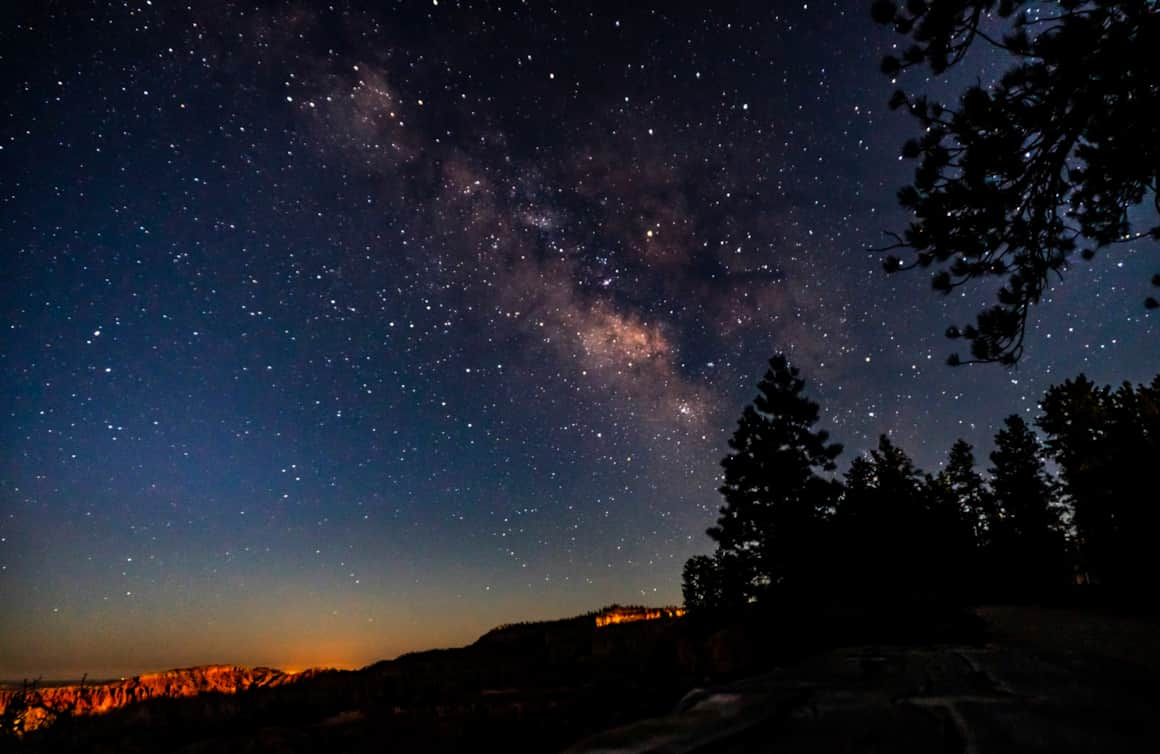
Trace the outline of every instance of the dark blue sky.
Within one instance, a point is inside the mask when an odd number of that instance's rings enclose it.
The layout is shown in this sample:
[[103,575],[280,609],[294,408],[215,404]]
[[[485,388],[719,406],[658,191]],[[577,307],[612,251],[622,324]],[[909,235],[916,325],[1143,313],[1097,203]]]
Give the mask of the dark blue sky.
[[[945,326],[968,318],[991,293],[979,287],[942,300],[919,273],[886,278],[871,247],[905,223],[893,197],[913,168],[896,157],[914,124],[884,106],[893,89],[877,62],[895,41],[859,3],[609,3],[578,11],[571,3],[346,3],[16,3],[0,27],[0,191],[3,407],[0,435],[0,675],[104,675],[207,662],[358,665],[414,648],[463,643],[498,622],[576,614],[611,602],[678,603],[682,561],[710,548],[719,458],[772,352],[790,353],[848,460],[886,431],[929,470],[959,435],[985,449],[1005,413],[1033,413],[1045,386],[1083,371],[1100,382],[1144,381],[1160,370],[1156,318],[1143,310],[1155,245],[1117,248],[1074,271],[1038,310],[1020,367],[946,368]],[[993,75],[996,61],[979,55],[960,80]]]

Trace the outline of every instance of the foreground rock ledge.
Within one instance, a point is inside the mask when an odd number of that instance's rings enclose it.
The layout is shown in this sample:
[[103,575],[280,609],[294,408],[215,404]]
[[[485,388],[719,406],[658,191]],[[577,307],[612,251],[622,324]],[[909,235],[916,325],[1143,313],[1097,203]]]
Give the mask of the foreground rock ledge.
[[739,754],[743,752],[951,752],[973,754],[996,752],[1160,752],[1153,723],[1160,701],[1155,675],[1145,667],[1091,654],[1038,652],[1018,646],[857,647],[829,652],[802,663],[744,681],[691,692],[670,715],[638,722],[594,736],[568,749],[569,754],[640,752]]

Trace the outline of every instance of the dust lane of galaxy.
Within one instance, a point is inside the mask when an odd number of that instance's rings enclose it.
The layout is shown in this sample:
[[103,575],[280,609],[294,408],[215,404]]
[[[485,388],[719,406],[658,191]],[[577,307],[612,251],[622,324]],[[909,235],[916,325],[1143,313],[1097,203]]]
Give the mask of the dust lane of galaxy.
[[0,26],[0,225],[3,229],[3,424],[0,435],[0,678],[107,676],[214,662],[287,667],[360,665],[415,649],[467,643],[496,623],[571,615],[612,603],[677,604],[683,560],[711,548],[704,532],[717,512],[718,463],[740,412],[773,351],[791,354],[847,460],[887,431],[928,470],[960,435],[984,450],[1005,413],[1033,413],[1045,386],[1083,370],[1095,380],[1146,380],[1158,370],[1155,321],[1139,305],[1148,287],[1147,248],[1119,247],[1068,278],[1042,307],[1020,368],[948,369],[943,331],[990,297],[982,288],[942,300],[920,276],[885,277],[871,247],[904,222],[893,197],[913,167],[897,157],[914,124],[884,106],[893,88],[877,64],[895,42],[858,3],[695,3],[569,4],[164,2],[131,2],[17,3]]

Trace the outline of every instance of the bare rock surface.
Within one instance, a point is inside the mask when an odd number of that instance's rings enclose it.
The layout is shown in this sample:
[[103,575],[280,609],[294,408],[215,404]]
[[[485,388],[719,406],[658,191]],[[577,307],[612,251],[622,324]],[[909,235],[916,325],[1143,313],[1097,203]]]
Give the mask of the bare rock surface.
[[[571,754],[606,752],[712,752],[719,754],[750,752],[953,752],[957,754],[989,754],[993,752],[1160,752],[1160,739],[1154,729],[1155,710],[1160,709],[1156,672],[1150,662],[1132,662],[1132,653],[1113,637],[1102,647],[1083,642],[1058,640],[1058,631],[1040,627],[1051,624],[1051,611],[1033,611],[1036,630],[1052,636],[1020,634],[1021,621],[1009,620],[1003,638],[983,646],[863,646],[835,650],[761,676],[690,693],[672,714],[639,722],[599,734],[568,749]],[[1057,621],[1067,626],[1065,614]]]

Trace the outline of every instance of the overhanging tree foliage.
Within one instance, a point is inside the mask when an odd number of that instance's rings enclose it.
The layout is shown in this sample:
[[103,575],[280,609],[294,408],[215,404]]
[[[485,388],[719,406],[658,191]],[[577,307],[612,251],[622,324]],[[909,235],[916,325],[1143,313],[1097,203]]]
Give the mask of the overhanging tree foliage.
[[[972,361],[1014,364],[1022,355],[1030,310],[1068,266],[1075,252],[1090,260],[1101,247],[1144,239],[1151,246],[1160,238],[1160,120],[1153,115],[1160,110],[1160,7],[1154,0],[1120,2],[1068,0],[1052,4],[1007,0],[907,0],[901,7],[891,0],[876,0],[872,7],[875,21],[890,25],[913,42],[900,57],[885,57],[882,70],[892,77],[924,63],[937,75],[960,62],[978,40],[1009,55],[1013,64],[995,84],[969,86],[954,106],[898,90],[890,101],[893,108],[905,107],[918,120],[922,134],[903,145],[902,156],[918,160],[914,182],[899,191],[900,204],[914,213],[908,228],[885,250],[908,250],[909,260],[892,255],[885,262],[887,271],[936,267],[932,286],[945,293],[984,277],[1006,278],[995,304],[979,313],[974,324],[949,328],[947,335],[967,339]],[[1145,298],[1148,308],[1160,306],[1154,297]],[[1135,218],[1128,212],[1143,205]],[[956,353],[948,362],[963,362]]]

